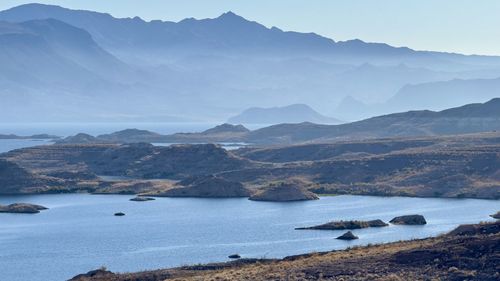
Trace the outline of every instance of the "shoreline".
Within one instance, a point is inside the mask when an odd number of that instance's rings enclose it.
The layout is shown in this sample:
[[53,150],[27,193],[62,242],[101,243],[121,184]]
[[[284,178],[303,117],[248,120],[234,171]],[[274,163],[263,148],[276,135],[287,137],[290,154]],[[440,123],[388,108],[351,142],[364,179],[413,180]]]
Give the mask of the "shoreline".
[[[497,270],[500,265],[498,259],[494,258],[499,249],[500,237],[500,221],[465,225],[461,225],[450,232],[432,237],[350,247],[343,250],[316,252],[288,256],[281,259],[244,259],[233,261],[184,266],[162,269],[150,270],[132,273],[114,273],[103,268],[78,275],[69,280],[74,281],[102,281],[149,280],[153,281],[168,280],[274,280],[316,279],[337,280],[374,280],[405,280],[409,278],[416,280],[423,278],[443,278],[447,280],[462,280],[467,277],[473,280],[493,280],[499,276]],[[389,274],[393,279],[382,279],[382,276]],[[471,262],[471,254],[475,262]],[[471,253],[471,248],[476,251]],[[490,265],[485,267],[485,263]]]

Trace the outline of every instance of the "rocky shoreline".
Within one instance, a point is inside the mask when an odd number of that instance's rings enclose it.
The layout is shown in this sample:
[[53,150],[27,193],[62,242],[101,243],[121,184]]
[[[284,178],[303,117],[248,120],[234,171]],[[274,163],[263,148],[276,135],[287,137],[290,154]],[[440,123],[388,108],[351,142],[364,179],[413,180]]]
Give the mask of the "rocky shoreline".
[[497,280],[500,261],[497,257],[500,248],[500,222],[495,222],[460,226],[447,234],[432,238],[350,248],[345,250],[308,254],[286,257],[282,259],[241,259],[225,263],[218,263],[190,266],[133,273],[115,273],[102,269],[75,276],[71,281],[119,281],[142,280],[154,281],[175,280],[279,280],[372,280]]

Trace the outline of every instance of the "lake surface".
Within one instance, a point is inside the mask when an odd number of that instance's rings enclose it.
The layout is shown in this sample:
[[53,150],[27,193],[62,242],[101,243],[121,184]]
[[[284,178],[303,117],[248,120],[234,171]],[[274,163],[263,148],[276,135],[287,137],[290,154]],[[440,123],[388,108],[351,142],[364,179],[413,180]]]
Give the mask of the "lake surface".
[[0,153],[7,152],[16,149],[27,147],[37,146],[40,145],[51,144],[53,143],[49,140],[44,140],[24,139],[0,139]]
[[[44,205],[51,208],[36,215],[20,214],[0,214],[0,271],[4,280],[16,281],[55,280],[65,280],[77,274],[103,266],[113,271],[134,271],[227,260],[228,255],[238,253],[244,257],[261,258],[275,258],[315,251],[342,249],[353,245],[384,242],[433,236],[446,232],[461,224],[492,220],[489,216],[500,209],[500,201],[467,199],[449,199],[349,196],[324,197],[315,201],[287,203],[255,202],[244,199],[159,198],[149,202],[130,202],[131,196],[110,195],[66,194],[62,195],[0,196],[0,204],[26,202]],[[395,216],[414,213],[423,214],[429,223],[424,226],[394,226],[352,231],[361,238],[354,241],[343,241],[334,239],[344,231],[293,230],[295,227],[317,225],[331,220],[352,219],[382,219],[386,222]],[[123,212],[127,215],[123,217],[112,216],[116,212]]]

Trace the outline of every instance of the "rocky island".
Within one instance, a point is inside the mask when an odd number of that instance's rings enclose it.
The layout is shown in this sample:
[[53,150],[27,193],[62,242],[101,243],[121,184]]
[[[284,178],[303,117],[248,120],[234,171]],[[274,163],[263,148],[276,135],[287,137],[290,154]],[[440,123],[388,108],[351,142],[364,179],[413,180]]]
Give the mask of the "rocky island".
[[140,202],[151,201],[155,200],[155,198],[150,197],[138,196],[137,197],[131,198],[130,201]]
[[422,215],[407,215],[403,216],[400,216],[396,217],[389,221],[393,224],[406,225],[424,225],[427,223],[425,219]]
[[354,240],[359,239],[359,237],[355,235],[350,231],[345,232],[347,233],[342,234],[342,235],[337,237],[336,239],[343,240]]
[[40,205],[24,203],[13,203],[15,204],[5,205],[0,205],[0,213],[18,213],[33,214],[38,213],[42,210],[46,210],[49,209],[45,207]]
[[56,140],[60,139],[60,137],[55,135],[45,134],[38,134],[27,136],[21,136],[13,134],[0,134],[0,139],[6,139],[21,140],[25,139],[30,140],[28,139],[39,140]]
[[352,220],[350,221],[334,221],[319,225],[315,226],[307,227],[302,227],[294,228],[297,230],[309,230],[307,229],[316,230],[334,230],[355,229],[359,229],[371,227],[384,227],[389,225],[378,218],[377,220],[363,221]]

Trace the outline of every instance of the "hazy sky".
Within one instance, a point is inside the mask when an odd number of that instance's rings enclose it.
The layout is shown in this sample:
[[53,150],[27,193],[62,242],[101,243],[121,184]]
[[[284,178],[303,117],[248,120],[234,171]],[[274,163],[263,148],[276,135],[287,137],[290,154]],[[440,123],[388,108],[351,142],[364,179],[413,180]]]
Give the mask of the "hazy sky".
[[[177,21],[187,17],[204,18],[212,18],[230,10],[248,19],[257,21],[269,27],[276,26],[282,29],[306,32],[314,32],[338,41],[357,38],[372,42],[382,42],[397,46],[408,46],[415,49],[457,52],[469,54],[491,54],[500,55],[500,0],[494,0],[43,0],[38,3],[55,4],[74,9],[86,9],[109,13],[116,17],[128,17],[139,16],[145,20],[157,19]],[[0,10],[34,1],[12,0],[0,0]]]

